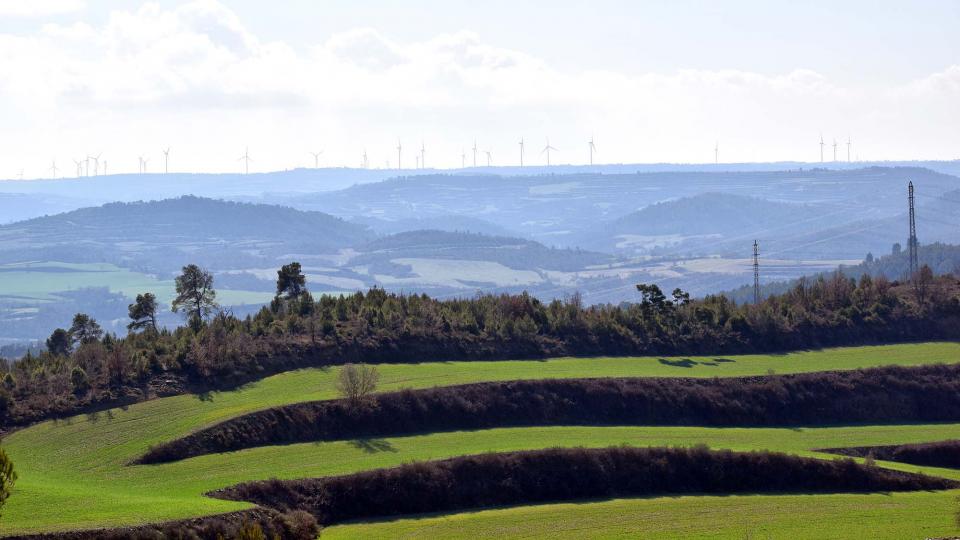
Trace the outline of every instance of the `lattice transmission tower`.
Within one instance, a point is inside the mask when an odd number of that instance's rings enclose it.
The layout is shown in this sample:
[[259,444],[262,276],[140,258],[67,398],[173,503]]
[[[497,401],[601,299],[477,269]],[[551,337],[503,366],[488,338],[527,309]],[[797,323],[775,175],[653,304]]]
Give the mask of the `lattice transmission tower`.
[[918,242],[916,234],[915,212],[914,201],[914,187],[911,180],[908,185],[909,224],[909,236],[908,240],[909,258],[909,278],[912,278],[919,271],[918,254]]
[[753,263],[754,285],[754,304],[759,304],[761,294],[760,290],[759,271],[759,245],[756,239],[753,245]]

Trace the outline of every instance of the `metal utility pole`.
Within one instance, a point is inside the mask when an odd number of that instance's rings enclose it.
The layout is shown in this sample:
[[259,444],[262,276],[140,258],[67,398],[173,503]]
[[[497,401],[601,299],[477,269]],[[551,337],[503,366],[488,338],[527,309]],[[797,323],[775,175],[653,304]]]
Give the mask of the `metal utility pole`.
[[914,200],[914,187],[911,180],[908,185],[909,222],[909,238],[908,240],[909,252],[910,279],[919,271],[918,256],[918,242],[916,234]]
[[761,295],[759,277],[759,245],[756,239],[753,245],[753,263],[754,285],[754,305],[759,304]]

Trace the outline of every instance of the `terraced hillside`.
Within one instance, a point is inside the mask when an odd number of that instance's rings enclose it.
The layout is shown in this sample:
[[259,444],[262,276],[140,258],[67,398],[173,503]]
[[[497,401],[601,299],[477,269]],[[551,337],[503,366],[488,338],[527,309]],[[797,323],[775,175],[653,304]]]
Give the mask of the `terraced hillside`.
[[[335,397],[336,367],[282,373],[233,391],[171,397],[55,422],[47,422],[13,433],[3,441],[21,477],[0,521],[0,534],[9,535],[131,525],[221,513],[250,507],[248,503],[210,498],[206,493],[240,483],[272,478],[291,479],[341,475],[407,463],[483,453],[580,446],[598,448],[625,444],[638,447],[707,445],[718,449],[779,451],[806,457],[835,458],[814,449],[921,443],[957,438],[960,423],[788,427],[612,426],[531,426],[268,446],[192,458],[159,465],[130,465],[150,447],[235,416],[274,406]],[[697,535],[739,538],[755,534],[803,538],[848,537],[854,532],[865,537],[943,536],[955,533],[956,490],[872,494],[786,494],[662,497],[523,506],[454,514],[335,525],[324,530],[324,538],[387,537],[529,536],[534,533],[573,537],[616,537]],[[491,381],[594,377],[723,377],[845,370],[887,365],[922,365],[960,362],[960,343],[921,344],[837,349],[779,355],[675,358],[565,358],[540,361],[444,362],[380,366],[382,391]],[[878,461],[883,467],[960,480],[960,471]]]

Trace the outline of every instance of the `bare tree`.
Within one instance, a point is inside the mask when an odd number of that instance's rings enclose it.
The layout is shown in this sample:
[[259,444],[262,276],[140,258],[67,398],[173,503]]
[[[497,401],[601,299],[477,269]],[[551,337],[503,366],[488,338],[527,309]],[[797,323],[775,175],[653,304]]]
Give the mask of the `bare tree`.
[[354,405],[358,405],[367,399],[376,389],[379,379],[379,373],[376,367],[363,364],[346,364],[341,368],[336,386],[341,396],[347,399]]

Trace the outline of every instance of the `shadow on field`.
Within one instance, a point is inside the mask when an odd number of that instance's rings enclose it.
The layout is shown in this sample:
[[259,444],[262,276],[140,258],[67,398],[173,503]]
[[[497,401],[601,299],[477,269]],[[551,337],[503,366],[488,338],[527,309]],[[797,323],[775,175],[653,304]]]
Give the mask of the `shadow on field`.
[[691,368],[699,363],[696,362],[688,358],[677,360],[672,360],[664,358],[659,358],[658,360],[661,364],[676,367]]
[[361,439],[356,439],[349,442],[350,445],[367,453],[391,452],[395,453],[397,450],[390,442],[384,439],[365,438]]
[[701,361],[699,362],[689,358],[686,358],[674,360],[666,358],[658,358],[658,362],[664,365],[674,367],[691,368],[697,365],[712,367],[716,367],[723,363],[733,363],[737,360],[726,358],[714,358],[709,361]]

